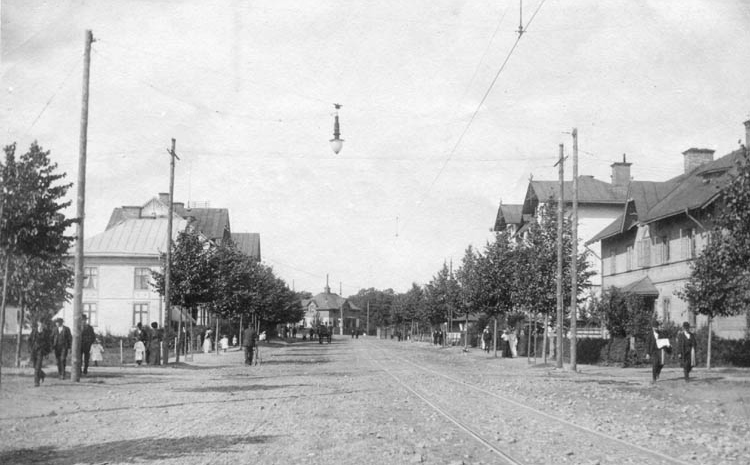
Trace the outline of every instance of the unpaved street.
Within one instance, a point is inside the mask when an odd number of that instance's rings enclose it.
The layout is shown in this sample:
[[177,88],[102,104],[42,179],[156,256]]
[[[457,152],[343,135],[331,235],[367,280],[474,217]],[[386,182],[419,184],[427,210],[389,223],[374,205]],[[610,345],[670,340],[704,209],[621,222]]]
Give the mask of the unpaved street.
[[220,356],[197,354],[193,361],[176,367],[97,367],[79,384],[49,378],[40,389],[32,388],[31,370],[4,371],[0,400],[0,464],[154,463],[165,464],[312,463],[430,463],[434,464],[489,463],[612,463],[750,463],[750,377],[745,370],[697,370],[695,381],[685,386],[676,370],[666,370],[658,386],[648,386],[648,370],[582,366],[580,374],[527,364],[526,359],[495,359],[475,350],[467,354],[456,348],[436,348],[426,344],[337,337],[331,345],[299,341],[261,347],[262,365],[246,367],[238,350]]

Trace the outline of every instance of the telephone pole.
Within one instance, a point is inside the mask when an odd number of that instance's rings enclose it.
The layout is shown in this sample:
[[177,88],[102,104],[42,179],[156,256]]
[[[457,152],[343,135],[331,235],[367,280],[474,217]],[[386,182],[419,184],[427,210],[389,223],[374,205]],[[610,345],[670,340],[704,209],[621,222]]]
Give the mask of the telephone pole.
[[[176,140],[172,137],[171,144],[171,150],[167,150],[170,155],[170,172],[169,195],[169,205],[167,223],[167,239],[165,271],[165,297],[165,309],[163,325],[163,329],[166,336],[170,324],[171,316],[171,266],[172,244],[173,214],[174,203],[173,202],[175,159],[179,159],[175,152],[176,144]],[[165,366],[168,364],[169,345],[167,341],[163,341],[162,358],[162,362]],[[176,351],[176,361],[180,357],[178,348]],[[180,336],[178,327],[178,347]]]
[[78,178],[77,185],[77,215],[75,261],[74,296],[72,331],[71,380],[79,383],[81,374],[81,326],[83,302],[84,256],[84,233],[86,168],[89,86],[91,50],[91,45],[94,40],[92,30],[85,30],[85,43],[82,96],[81,124],[80,128]]
[[572,183],[572,212],[571,235],[571,260],[570,271],[571,275],[570,334],[570,368],[574,373],[577,369],[577,301],[578,279],[577,274],[578,210],[578,137],[577,128],[572,128],[573,147],[572,152],[573,160]]
[[559,176],[559,186],[557,237],[557,326],[556,349],[556,368],[563,368],[563,339],[563,290],[562,286],[563,270],[563,248],[562,244],[563,234],[564,208],[564,146],[560,143],[559,148],[560,155],[557,163]]

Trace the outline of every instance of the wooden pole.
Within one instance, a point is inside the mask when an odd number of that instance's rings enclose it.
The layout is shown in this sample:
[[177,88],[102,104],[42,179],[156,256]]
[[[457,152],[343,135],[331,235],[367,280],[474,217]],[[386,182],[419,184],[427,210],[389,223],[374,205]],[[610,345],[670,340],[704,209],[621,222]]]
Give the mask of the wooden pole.
[[497,334],[498,326],[497,317],[495,317],[494,320],[493,344],[494,357],[497,358]]
[[562,355],[563,347],[563,290],[562,286],[563,270],[563,249],[562,245],[564,213],[564,146],[560,143],[559,148],[560,155],[558,160],[559,186],[559,192],[557,222],[557,300],[557,323],[556,358],[556,368],[563,368],[563,359]]
[[570,320],[570,369],[575,372],[577,369],[577,303],[578,281],[577,271],[578,231],[578,137],[577,128],[572,129],[573,146],[572,199],[571,242],[571,260],[570,267],[571,281]]
[[[2,360],[3,337],[5,325],[5,313],[7,301],[7,293],[8,291],[7,286],[9,275],[10,254],[8,249],[6,249],[4,264],[2,292],[2,301],[0,305],[0,360]],[[1,374],[2,363],[0,363],[0,376]]]
[[706,367],[709,371],[711,368],[711,359],[712,337],[712,318],[710,315],[708,318],[708,331],[707,350],[707,354]]
[[21,350],[23,332],[23,328],[25,313],[25,295],[22,293],[20,297],[19,308],[17,314],[18,318],[17,319],[18,324],[17,327],[17,336],[15,354],[15,366],[20,368]]
[[91,30],[85,30],[85,44],[82,97],[81,124],[80,128],[77,193],[77,216],[75,256],[75,271],[72,332],[71,380],[79,383],[81,374],[81,326],[83,301],[84,257],[84,233],[86,166],[89,88],[91,49],[93,38]]
[[124,357],[123,342],[121,338],[120,341],[120,362],[122,366],[124,363]]
[[[164,297],[165,305],[165,309],[163,325],[165,333],[169,330],[171,321],[171,266],[172,244],[172,234],[173,222],[174,204],[173,200],[174,182],[175,159],[178,159],[175,151],[176,145],[176,141],[173,137],[171,140],[171,148],[168,152],[170,157],[169,203],[168,207],[167,230],[165,276],[165,293]],[[165,349],[162,358],[164,364],[168,364],[168,344],[164,344]]]

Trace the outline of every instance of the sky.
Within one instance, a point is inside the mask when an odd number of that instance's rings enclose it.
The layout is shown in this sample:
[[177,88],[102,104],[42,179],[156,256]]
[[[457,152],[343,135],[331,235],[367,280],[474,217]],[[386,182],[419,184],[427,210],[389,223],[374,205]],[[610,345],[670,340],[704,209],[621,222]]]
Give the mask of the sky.
[[[84,30],[93,30],[86,181],[86,237],[103,232],[113,207],[143,204],[169,187],[169,145],[176,138],[175,201],[204,201],[229,210],[232,232],[260,232],[263,260],[297,290],[322,291],[328,274],[332,288],[348,296],[369,287],[406,291],[413,282],[425,285],[447,260],[457,266],[469,244],[481,249],[489,239],[499,203],[522,203],[529,178],[555,180],[559,143],[570,153],[572,127],[579,129],[580,172],[609,182],[610,164],[626,154],[636,180],[664,180],[682,173],[682,152],[691,147],[716,149],[718,157],[736,149],[750,115],[750,3],[742,0],[640,0],[523,1],[523,21],[528,29],[516,43],[520,2],[513,0],[316,1],[282,0],[84,1],[1,0],[0,129],[3,146],[16,141],[23,150],[36,139],[74,183],[77,178],[81,107]],[[343,150],[337,156],[330,150],[335,102],[339,104]]]

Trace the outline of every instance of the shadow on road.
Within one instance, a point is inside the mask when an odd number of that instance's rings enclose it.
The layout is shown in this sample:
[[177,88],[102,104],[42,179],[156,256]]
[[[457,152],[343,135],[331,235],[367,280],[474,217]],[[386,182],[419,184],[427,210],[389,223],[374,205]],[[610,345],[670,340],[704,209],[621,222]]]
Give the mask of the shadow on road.
[[206,386],[182,389],[172,389],[176,392],[193,392],[198,393],[221,392],[234,392],[257,391],[262,391],[276,389],[281,389],[302,386],[310,386],[306,384],[267,385],[256,384],[258,385],[248,384],[250,385],[228,385]]
[[316,359],[310,360],[296,359],[291,360],[263,360],[261,365],[274,365],[289,364],[306,365],[317,364],[330,363],[330,360],[326,359]]
[[82,463],[134,462],[139,461],[164,460],[226,451],[226,449],[247,444],[260,444],[272,441],[274,436],[213,435],[209,436],[192,436],[177,438],[154,437],[106,442],[92,445],[76,445],[67,449],[58,449],[51,447],[40,447],[32,449],[22,449],[0,452],[0,463],[21,465],[45,463],[53,463],[57,465],[70,465]]

